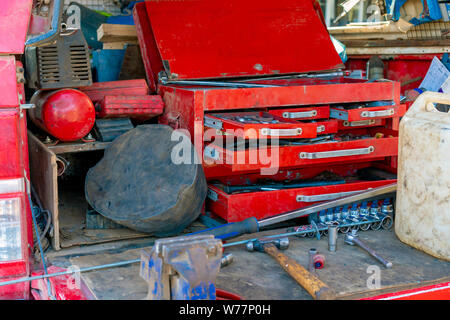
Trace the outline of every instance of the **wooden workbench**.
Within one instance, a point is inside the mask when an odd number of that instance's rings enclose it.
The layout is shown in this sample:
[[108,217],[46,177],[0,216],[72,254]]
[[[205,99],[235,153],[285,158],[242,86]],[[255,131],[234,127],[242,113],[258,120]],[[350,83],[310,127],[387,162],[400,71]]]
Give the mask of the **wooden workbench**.
[[[317,271],[317,276],[336,291],[339,299],[355,299],[445,282],[450,280],[450,262],[437,259],[401,243],[392,231],[372,231],[360,232],[360,237],[387,259],[393,262],[393,269],[386,269],[361,249],[344,244],[344,235],[339,234],[337,251],[333,253],[327,250],[327,239],[303,238],[290,237],[290,247],[285,253],[307,267],[309,248],[315,248],[326,257],[325,268]],[[217,287],[240,295],[249,300],[272,300],[311,299],[307,292],[303,289],[288,275],[280,267],[273,259],[263,253],[246,251],[245,246],[227,247],[226,252],[233,253],[235,259],[233,263],[223,268],[219,274],[216,283]],[[147,292],[147,283],[139,277],[139,264],[133,264],[129,266],[84,273],[83,278],[97,299],[144,299]],[[116,252],[112,250],[70,258],[70,263],[81,268],[126,260],[139,259],[141,249],[135,248]],[[381,275],[380,290],[368,289],[367,280],[373,274],[367,272],[369,266],[380,266]],[[258,234],[258,236],[278,233],[273,230]],[[252,235],[234,239],[239,240],[256,236]]]

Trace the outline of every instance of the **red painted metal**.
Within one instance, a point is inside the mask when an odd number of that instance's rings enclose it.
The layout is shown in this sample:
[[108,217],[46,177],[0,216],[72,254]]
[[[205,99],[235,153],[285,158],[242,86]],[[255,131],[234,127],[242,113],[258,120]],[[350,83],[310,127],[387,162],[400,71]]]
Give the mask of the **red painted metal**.
[[16,72],[16,62],[14,56],[0,56],[0,72],[1,76],[0,87],[0,91],[2,95],[0,104],[0,108],[13,108],[17,107],[18,103],[17,81]]
[[[381,55],[380,57],[384,63],[385,77],[391,80],[401,82],[401,93],[404,94],[406,90],[410,90],[418,87],[424,78],[430,66],[432,60],[435,56],[440,59],[442,56],[441,52],[436,54],[399,55]],[[366,70],[367,66],[367,63],[371,56],[369,55],[353,55],[348,57],[346,64],[346,69],[353,70]]]
[[294,115],[299,112],[299,108],[292,108],[270,109],[268,112],[271,114],[276,115],[282,117],[286,117],[290,119],[301,120],[325,119],[328,119],[330,114],[330,106],[316,106],[314,107],[304,107],[300,110],[305,113],[311,112],[315,112],[315,115]]
[[[229,113],[211,113],[207,115],[208,118],[220,122],[222,127],[221,131],[228,134],[241,137],[247,139],[255,139],[262,138],[267,139],[272,137],[295,138],[313,138],[317,137],[317,123],[305,123],[276,116],[266,112],[231,112]],[[271,123],[267,124],[255,123],[243,123],[232,119],[237,116],[242,117],[256,116],[268,118],[272,118],[280,122],[273,124]],[[277,130],[294,129],[300,129],[297,134],[281,135],[276,132],[272,133],[264,132],[265,129]]]
[[450,300],[450,282],[445,282],[443,283],[421,287],[409,290],[400,291],[371,297],[362,299],[360,300]]
[[141,96],[106,96],[95,106],[97,118],[115,118],[128,117],[133,119],[146,120],[159,115],[163,113],[164,104],[160,95],[143,95]]
[[131,96],[148,95],[149,93],[149,89],[147,83],[145,79],[134,79],[132,80],[124,80],[116,81],[100,82],[94,83],[90,86],[77,88],[81,91],[87,95],[92,101],[94,103],[101,101],[105,96],[122,96],[127,95]]
[[167,75],[172,79],[189,79],[235,77],[311,72],[337,69],[343,66],[317,9],[313,0],[281,0],[276,2],[269,0],[250,0],[246,1],[234,0],[223,2],[205,0],[175,1],[145,1],[155,41]]
[[29,114],[32,121],[38,126],[56,138],[62,141],[75,141],[80,139],[87,135],[94,126],[95,118],[95,109],[93,104],[87,95],[80,91],[73,89],[63,89],[55,91],[37,91],[31,100],[36,106],[34,109],[30,110]]
[[[22,67],[21,63],[15,61],[14,56],[2,56],[0,59],[0,75],[2,79],[0,86],[2,93],[2,99],[0,102],[0,183],[10,179],[20,179],[24,178],[29,179],[29,172],[26,117],[25,110],[20,110],[19,105],[19,93],[21,96],[21,102],[24,102],[24,89],[23,84],[18,84],[16,76],[16,67]],[[22,254],[19,260],[6,261],[0,262],[0,281],[7,281],[29,275],[31,262],[31,248],[33,248],[33,242],[31,212],[26,192],[27,186],[24,179],[24,190],[17,190],[12,193],[0,194],[0,199],[4,199],[19,198],[21,210],[20,215],[21,237],[21,246]],[[29,285],[21,284],[0,287],[0,298],[5,299],[29,299]]]
[[[48,278],[50,283],[50,289],[54,298],[57,300],[94,300],[93,294],[92,294],[82,279],[81,279],[79,274],[73,274],[71,275],[62,275]],[[46,279],[31,280],[32,295],[34,300],[51,300],[50,296],[48,292]],[[67,271],[66,269],[54,266],[51,266],[46,269],[48,274],[63,272]],[[37,271],[32,273],[32,276],[39,276],[45,273],[42,271]]]
[[0,54],[20,54],[24,52],[24,47],[33,0],[17,0],[15,1],[0,1]]
[[145,3],[137,3],[133,10],[133,17],[135,25],[140,46],[141,55],[146,72],[147,78],[151,93],[156,93],[158,81],[158,73],[163,70],[162,60],[157,47],[149,20]]
[[[350,121],[361,121],[365,120],[378,118],[379,119],[384,118],[382,119],[390,118],[399,117],[403,116],[406,111],[406,104],[402,104],[397,106],[390,105],[386,106],[382,106],[345,110],[342,108],[331,108],[330,112],[335,112],[338,114],[337,119],[343,119]],[[393,113],[390,115],[377,116],[369,118],[367,117],[363,117],[363,112],[381,111],[385,111],[388,110],[392,110]]]

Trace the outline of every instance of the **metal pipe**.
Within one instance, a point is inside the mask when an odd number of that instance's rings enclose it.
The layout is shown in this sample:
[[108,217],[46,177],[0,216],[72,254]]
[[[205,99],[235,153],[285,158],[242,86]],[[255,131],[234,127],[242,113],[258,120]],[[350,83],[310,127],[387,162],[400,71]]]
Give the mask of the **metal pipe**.
[[135,263],[138,263],[142,260],[138,259],[134,259],[136,260],[131,260],[123,261],[115,263],[102,265],[91,267],[84,268],[77,270],[60,272],[48,274],[37,276],[23,278],[4,282],[0,282],[0,287],[3,286],[9,285],[35,280],[49,278],[57,276],[65,275],[84,272],[97,270],[102,269],[122,266]]
[[356,233],[357,232],[352,231],[352,234],[347,234],[346,237],[345,242],[348,244],[353,245],[357,245],[363,249],[373,257],[383,264],[386,268],[391,268],[393,264],[392,263],[392,262],[386,260],[382,257],[374,250],[372,249],[368,246],[362,241],[361,241]]
[[338,230],[336,225],[329,225],[328,228],[328,250],[331,252],[335,252],[337,247],[337,234]]
[[318,251],[314,248],[311,248],[309,251],[309,262],[308,269],[310,272],[314,272],[315,271],[314,260],[314,256],[317,252]]

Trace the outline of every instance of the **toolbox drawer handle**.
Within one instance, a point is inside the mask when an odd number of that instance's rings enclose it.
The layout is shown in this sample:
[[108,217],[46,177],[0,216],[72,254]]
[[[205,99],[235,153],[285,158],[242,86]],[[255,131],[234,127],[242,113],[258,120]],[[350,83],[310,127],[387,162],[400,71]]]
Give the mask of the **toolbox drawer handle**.
[[366,126],[375,124],[376,120],[372,119],[370,120],[352,121],[344,121],[343,124],[346,127],[351,127]]
[[306,118],[313,117],[317,115],[317,110],[311,110],[311,111],[293,112],[284,112],[282,115],[283,118],[294,119],[302,118]]
[[297,136],[302,134],[302,130],[301,128],[289,129],[277,129],[264,128],[260,129],[260,135],[271,136]]
[[326,128],[325,125],[319,125],[317,128],[317,133],[319,133],[324,132]]
[[389,116],[394,115],[395,111],[393,108],[391,108],[389,109],[377,111],[362,111],[361,113],[361,117],[370,118],[381,117],[385,116]]
[[301,152],[299,155],[300,159],[314,159],[329,158],[347,156],[359,155],[363,155],[372,153],[375,149],[373,146],[369,146],[371,147],[354,149],[339,150],[333,151],[317,152],[311,153],[305,152]]
[[341,192],[335,193],[326,194],[314,195],[297,195],[296,197],[296,201],[299,202],[312,202],[325,201],[338,199],[347,196],[365,191],[366,190],[358,190],[356,191]]

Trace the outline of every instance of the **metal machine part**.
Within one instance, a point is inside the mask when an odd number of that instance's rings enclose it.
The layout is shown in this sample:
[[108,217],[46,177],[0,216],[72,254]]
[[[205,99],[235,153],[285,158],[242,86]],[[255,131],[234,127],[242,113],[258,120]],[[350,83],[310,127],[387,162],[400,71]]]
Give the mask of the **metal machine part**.
[[38,47],[27,47],[25,53],[26,71],[27,80],[29,88],[44,89],[55,89],[72,87],[75,88],[83,86],[88,86],[92,84],[92,77],[89,54],[89,49],[82,32],[79,30],[72,30],[68,31],[64,31],[59,34],[54,42]]
[[216,300],[216,289],[215,285],[216,277],[220,269],[222,254],[222,242],[210,235],[199,235],[197,236],[186,236],[156,240],[154,245],[150,251],[143,249],[141,253],[141,259],[140,276],[149,283],[148,300]]
[[386,260],[382,257],[375,251],[368,246],[361,240],[359,238],[356,231],[352,229],[352,233],[346,235],[345,242],[346,243],[353,246],[356,245],[360,247],[370,254],[373,257],[381,263],[387,268],[391,268],[393,264],[392,263],[392,262]]
[[222,259],[221,260],[221,268],[222,268],[229,265],[230,264],[234,261],[234,255],[230,253],[223,255]]
[[278,249],[283,250],[287,249],[289,246],[289,240],[286,236],[282,238],[276,239],[266,239],[254,240],[247,243],[246,246],[247,251],[255,251],[264,252],[264,245],[268,243],[271,243],[275,245]]
[[311,272],[315,271],[314,261],[314,257],[317,253],[317,250],[315,248],[311,248],[309,251],[309,259],[308,270]]
[[31,103],[35,104],[36,108],[29,110],[28,114],[33,122],[40,128],[61,141],[75,141],[80,139],[87,135],[94,126],[95,118],[95,109],[93,104],[89,98],[83,92],[73,89],[62,89],[55,91],[47,91],[41,90],[36,92],[31,99]]
[[335,252],[337,248],[337,237],[338,229],[336,225],[329,225],[328,228],[328,250],[331,252]]

